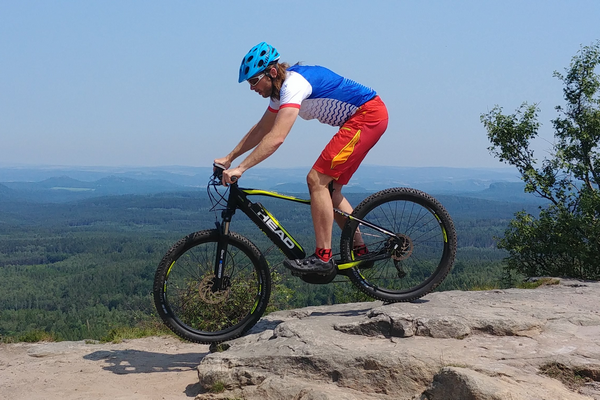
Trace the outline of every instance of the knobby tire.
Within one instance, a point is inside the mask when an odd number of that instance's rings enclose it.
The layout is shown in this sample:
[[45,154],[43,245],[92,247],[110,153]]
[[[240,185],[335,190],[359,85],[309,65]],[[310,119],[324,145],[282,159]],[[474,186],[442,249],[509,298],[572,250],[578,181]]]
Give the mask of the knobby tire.
[[271,280],[268,265],[260,251],[247,238],[230,231],[224,274],[225,286],[217,291],[213,286],[215,279],[214,268],[217,256],[217,246],[220,235],[218,230],[205,230],[190,234],[173,245],[162,259],[156,272],[153,289],[155,306],[164,323],[175,333],[181,337],[192,342],[209,344],[223,342],[241,336],[256,324],[267,308],[271,290]]
[[[450,271],[456,255],[457,241],[454,225],[447,211],[435,198],[419,190],[408,188],[391,188],[375,193],[364,200],[354,209],[353,216],[375,224],[395,233],[395,237],[391,237],[350,219],[342,231],[340,246],[342,262],[349,262],[375,255],[380,259],[374,261],[364,262],[351,269],[347,274],[354,285],[370,297],[388,302],[413,301],[433,291],[445,278]],[[369,252],[367,256],[359,257],[353,253],[355,236],[358,228]]]

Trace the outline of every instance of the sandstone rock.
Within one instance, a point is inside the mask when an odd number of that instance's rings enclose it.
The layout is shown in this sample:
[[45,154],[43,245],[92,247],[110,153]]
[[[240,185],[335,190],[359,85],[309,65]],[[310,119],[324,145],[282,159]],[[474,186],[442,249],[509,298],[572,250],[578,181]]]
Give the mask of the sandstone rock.
[[[244,337],[229,342],[227,351],[207,355],[198,367],[200,383],[207,392],[196,396],[197,400],[242,398],[246,400],[292,399],[297,400],[355,399],[468,400],[600,399],[600,283],[563,280],[560,284],[525,290],[514,289],[473,292],[454,291],[434,293],[416,302],[384,305],[380,302],[347,304],[278,312],[266,316]],[[554,363],[580,377],[577,384],[568,386],[540,372],[540,368]],[[221,393],[208,393],[217,386],[225,390]]]

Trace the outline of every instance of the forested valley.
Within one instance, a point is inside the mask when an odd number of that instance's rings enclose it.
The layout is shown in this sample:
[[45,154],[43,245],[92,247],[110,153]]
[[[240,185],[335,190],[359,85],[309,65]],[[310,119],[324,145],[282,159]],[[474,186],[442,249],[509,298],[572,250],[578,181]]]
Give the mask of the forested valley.
[[[0,203],[0,265],[3,275],[0,285],[0,341],[24,340],[41,332],[56,340],[104,339],[113,329],[158,322],[151,297],[155,270],[163,255],[176,240],[191,232],[213,228],[220,214],[210,211],[211,205],[206,194],[201,192],[188,192],[100,197],[67,203],[44,203],[7,201]],[[436,195],[453,217],[457,229],[459,249],[453,270],[438,290],[473,290],[511,285],[504,275],[503,259],[507,254],[495,248],[495,237],[501,236],[514,213],[524,208],[533,213],[537,209],[535,205]],[[234,216],[231,229],[249,237],[266,255],[271,263],[282,272],[283,280],[272,295],[273,308],[289,308],[363,300],[344,276],[328,285],[309,285],[277,266],[283,257],[242,213]],[[255,197],[268,208],[294,237],[308,248],[312,248],[314,243],[309,206],[268,198]],[[352,204],[358,204],[367,194],[348,194]],[[334,238],[340,233],[336,227]]]

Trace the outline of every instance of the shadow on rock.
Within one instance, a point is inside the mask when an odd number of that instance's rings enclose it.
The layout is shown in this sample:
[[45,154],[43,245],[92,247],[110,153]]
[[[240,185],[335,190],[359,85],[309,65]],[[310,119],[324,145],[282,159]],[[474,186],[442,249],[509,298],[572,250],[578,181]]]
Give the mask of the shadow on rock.
[[105,351],[97,351],[84,356],[83,359],[94,361],[103,361],[107,364],[102,369],[118,374],[152,373],[155,372],[175,372],[192,370],[196,368],[201,361],[208,353],[196,353],[170,354],[158,353],[135,350],[109,350]]

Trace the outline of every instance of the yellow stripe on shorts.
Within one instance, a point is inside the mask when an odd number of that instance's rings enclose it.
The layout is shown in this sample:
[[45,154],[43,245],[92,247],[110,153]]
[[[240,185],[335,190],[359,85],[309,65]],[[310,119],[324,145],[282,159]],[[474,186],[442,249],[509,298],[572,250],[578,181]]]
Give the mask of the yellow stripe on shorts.
[[337,166],[342,164],[346,162],[353,152],[355,147],[359,140],[361,132],[359,129],[351,140],[332,160],[331,165],[331,169],[333,169]]

